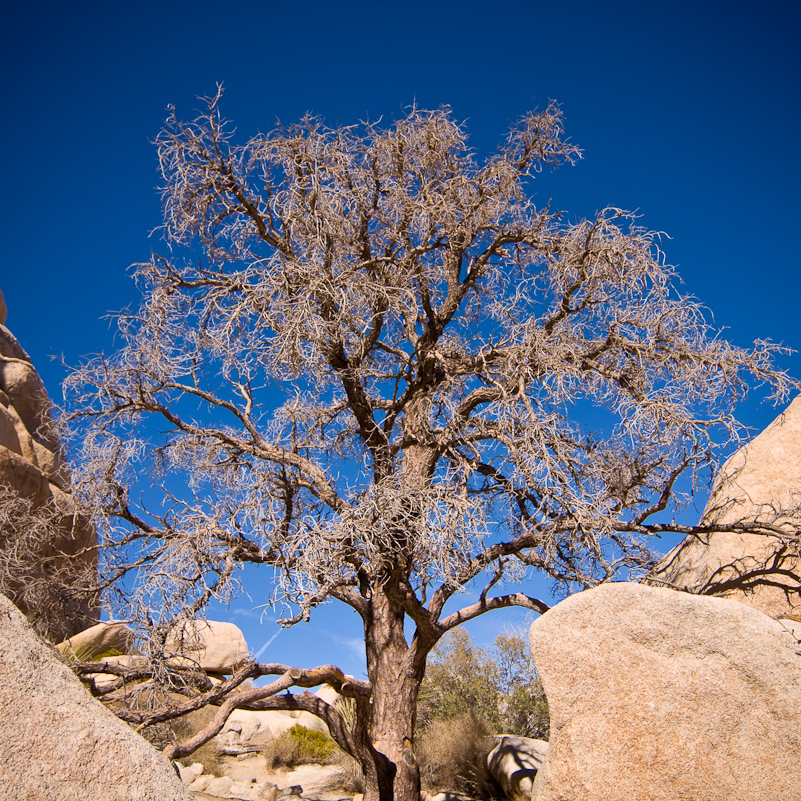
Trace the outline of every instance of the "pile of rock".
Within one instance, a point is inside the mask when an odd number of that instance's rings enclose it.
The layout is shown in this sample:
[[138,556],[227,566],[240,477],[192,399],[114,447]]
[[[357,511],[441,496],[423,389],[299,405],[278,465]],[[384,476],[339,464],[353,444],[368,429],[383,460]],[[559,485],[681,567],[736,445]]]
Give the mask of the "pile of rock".
[[221,798],[240,799],[244,801],[275,801],[282,797],[290,797],[291,793],[280,790],[276,785],[268,782],[257,783],[255,779],[250,782],[235,781],[228,776],[218,777],[205,773],[202,764],[194,763],[187,767],[175,763],[182,782],[189,791],[195,793],[203,793]]
[[[12,553],[19,564],[8,563],[7,568],[13,578],[2,587],[15,604],[31,619],[38,631],[54,641],[72,635],[97,619],[98,606],[90,593],[79,595],[63,588],[85,586],[90,589],[96,582],[97,560],[96,533],[90,521],[78,514],[70,489],[70,474],[51,419],[51,405],[43,384],[28,355],[8,329],[0,323],[0,486],[24,502],[33,516],[46,510],[53,515],[56,530],[48,540],[9,543],[1,537],[20,537],[26,533],[24,522],[0,535],[0,546],[7,545],[6,561]],[[7,497],[5,503],[7,510],[11,503]]]
[[[299,725],[311,730],[327,732],[327,727],[323,720],[308,712],[296,711],[291,712],[275,711],[254,711],[237,709],[231,713],[216,739],[218,744],[225,754],[243,754],[250,750],[257,744],[263,744],[268,740],[279,736],[294,726]],[[324,685],[314,694],[332,706],[341,697],[330,685]]]
[[[169,638],[166,645],[168,652],[173,654],[169,661],[175,666],[190,667],[200,667],[210,676],[219,678],[230,674],[248,658],[248,648],[243,634],[237,626],[228,622],[196,620],[185,624]],[[134,647],[134,632],[124,623],[111,621],[99,623],[64,640],[57,647],[66,657],[80,661],[95,661],[99,659],[105,663],[133,666],[144,663],[144,657],[138,655]],[[109,690],[113,685],[123,683],[121,679],[107,672],[88,675],[98,690]]]

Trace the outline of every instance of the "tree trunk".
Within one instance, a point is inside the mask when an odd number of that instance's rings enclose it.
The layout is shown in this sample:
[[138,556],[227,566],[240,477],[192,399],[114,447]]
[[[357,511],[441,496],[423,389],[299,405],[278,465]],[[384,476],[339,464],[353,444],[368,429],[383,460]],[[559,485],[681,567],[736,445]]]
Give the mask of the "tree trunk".
[[370,770],[365,779],[365,801],[419,801],[420,785],[419,769],[413,753],[413,741],[418,691],[422,679],[404,634],[404,614],[402,609],[390,601],[381,589],[376,588],[371,602],[371,617],[365,624],[368,675],[372,685],[371,725],[369,735],[375,755],[375,771]]

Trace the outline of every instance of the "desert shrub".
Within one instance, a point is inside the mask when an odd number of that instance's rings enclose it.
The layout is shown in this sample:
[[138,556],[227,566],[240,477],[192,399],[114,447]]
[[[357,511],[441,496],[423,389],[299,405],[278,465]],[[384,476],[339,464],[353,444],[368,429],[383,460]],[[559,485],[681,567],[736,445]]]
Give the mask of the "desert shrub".
[[189,756],[178,760],[183,766],[189,766],[194,763],[200,763],[203,767],[203,772],[210,775],[221,776],[225,773],[225,766],[222,752],[213,739],[200,747]]
[[310,730],[296,723],[292,728],[271,740],[262,748],[262,753],[266,760],[268,768],[287,767],[293,767],[300,764],[319,763],[326,763],[330,761],[337,747],[330,736],[322,732]]
[[418,739],[433,722],[447,720],[470,714],[486,723],[494,733],[505,733],[548,740],[549,735],[549,718],[547,700],[531,663],[525,639],[517,632],[498,635],[492,649],[478,647],[464,629],[457,629],[445,637],[431,655],[418,700]]
[[492,784],[486,769],[486,757],[495,745],[490,726],[484,721],[469,713],[451,718],[431,721],[418,740],[416,753],[420,769],[423,789],[431,793],[450,791],[476,798],[487,798],[493,795]]
[[122,651],[112,647],[101,652],[93,656],[89,661],[101,661],[107,658],[124,655]]

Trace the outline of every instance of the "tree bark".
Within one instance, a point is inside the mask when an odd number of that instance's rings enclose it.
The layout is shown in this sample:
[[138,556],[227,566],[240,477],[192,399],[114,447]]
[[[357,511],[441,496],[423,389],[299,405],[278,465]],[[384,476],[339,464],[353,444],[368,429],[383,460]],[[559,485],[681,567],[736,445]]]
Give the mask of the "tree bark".
[[365,801],[418,801],[420,790],[419,768],[413,753],[413,742],[417,699],[423,670],[414,658],[414,649],[408,645],[404,631],[404,612],[398,605],[391,602],[382,588],[376,588],[373,595],[370,614],[365,622],[365,633],[368,674],[373,688],[371,718],[369,735],[375,757],[375,775],[365,777]]

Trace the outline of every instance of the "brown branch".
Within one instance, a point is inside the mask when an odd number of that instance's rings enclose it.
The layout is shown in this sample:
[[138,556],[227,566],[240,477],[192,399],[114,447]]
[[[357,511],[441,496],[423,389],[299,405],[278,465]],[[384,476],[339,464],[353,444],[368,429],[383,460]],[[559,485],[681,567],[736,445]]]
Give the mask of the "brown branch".
[[475,618],[489,611],[512,606],[518,606],[533,610],[543,614],[551,608],[543,602],[520,593],[515,593],[508,595],[488,599],[483,598],[477,603],[464,608],[448,616],[438,624],[438,628],[443,632],[458,626],[467,621]]

